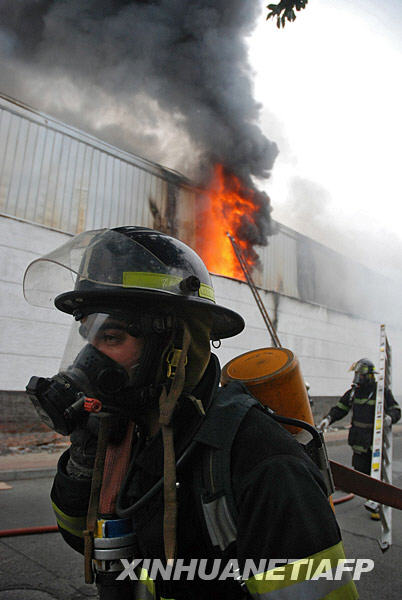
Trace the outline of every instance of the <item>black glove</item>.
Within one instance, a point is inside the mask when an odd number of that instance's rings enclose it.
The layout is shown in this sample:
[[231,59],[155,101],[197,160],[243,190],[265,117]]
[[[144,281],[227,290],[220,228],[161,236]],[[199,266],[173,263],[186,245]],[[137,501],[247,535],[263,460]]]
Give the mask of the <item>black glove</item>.
[[[94,465],[97,447],[97,441],[99,429],[99,419],[102,418],[90,414],[85,423],[77,427],[72,433],[70,437],[71,444],[70,449],[70,457],[66,467],[67,474],[74,479],[80,479],[91,478]],[[115,416],[111,422],[109,433],[109,443],[117,444],[121,442],[125,434],[128,422],[126,417]]]
[[91,478],[96,454],[97,443],[97,439],[99,428],[99,420],[97,417],[90,415],[87,420],[85,425],[82,424],[73,431],[70,437],[71,444],[70,449],[70,457],[66,467],[67,474],[74,479],[80,479]]

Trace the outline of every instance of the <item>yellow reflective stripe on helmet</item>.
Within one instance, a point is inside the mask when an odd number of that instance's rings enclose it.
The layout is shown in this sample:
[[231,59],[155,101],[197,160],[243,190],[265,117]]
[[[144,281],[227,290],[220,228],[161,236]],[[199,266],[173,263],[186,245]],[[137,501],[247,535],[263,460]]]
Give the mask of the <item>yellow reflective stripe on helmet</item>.
[[334,546],[316,554],[253,576],[246,581],[247,588],[253,598],[260,600],[314,600],[335,600],[354,600],[359,597],[349,572],[340,572],[339,578],[335,579],[337,567],[345,561],[342,541]]
[[135,272],[127,271],[123,273],[123,287],[139,287],[163,290],[176,286],[182,281],[182,278],[177,276],[161,273],[143,272]]
[[[161,273],[143,272],[135,272],[127,271],[123,273],[123,287],[138,287],[148,289],[168,290],[171,288],[177,287],[183,279],[182,277]],[[199,297],[205,298],[215,302],[215,297],[213,288],[205,283],[201,283],[198,292]]]
[[57,522],[60,527],[73,535],[77,537],[83,537],[83,532],[86,527],[86,516],[76,517],[70,516],[65,513],[58,508],[56,504],[52,500],[52,506],[55,513]]
[[209,299],[215,303],[215,298],[214,291],[212,287],[204,283],[200,284],[199,292],[199,296],[203,298]]

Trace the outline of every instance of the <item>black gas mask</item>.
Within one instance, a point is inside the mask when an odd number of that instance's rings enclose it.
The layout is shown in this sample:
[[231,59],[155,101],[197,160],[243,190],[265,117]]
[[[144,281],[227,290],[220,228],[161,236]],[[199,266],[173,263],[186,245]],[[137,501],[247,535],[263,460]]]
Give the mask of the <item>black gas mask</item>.
[[358,372],[356,370],[352,383],[352,387],[363,387],[369,383],[369,380],[367,374]]
[[[26,388],[29,396],[42,421],[51,428],[63,435],[69,435],[79,423],[84,422],[89,414],[107,413],[130,418],[135,418],[157,405],[160,391],[160,387],[154,383],[157,369],[162,351],[162,342],[167,338],[161,335],[161,330],[168,329],[173,324],[170,317],[154,319],[148,315],[144,321],[144,316],[131,318],[115,311],[114,313],[94,313],[83,318],[78,328],[80,343],[89,342],[79,351],[71,365],[50,378],[32,376]],[[144,343],[140,356],[130,367],[124,367],[96,347],[115,349],[130,337],[141,337],[145,332]]]
[[122,396],[126,396],[128,391],[129,375],[123,367],[88,343],[77,356],[72,366],[50,378],[32,376],[26,388],[30,398],[43,422],[62,435],[69,435],[78,423],[85,420],[89,413],[98,413],[102,411],[110,413],[120,413],[124,411],[122,404]]

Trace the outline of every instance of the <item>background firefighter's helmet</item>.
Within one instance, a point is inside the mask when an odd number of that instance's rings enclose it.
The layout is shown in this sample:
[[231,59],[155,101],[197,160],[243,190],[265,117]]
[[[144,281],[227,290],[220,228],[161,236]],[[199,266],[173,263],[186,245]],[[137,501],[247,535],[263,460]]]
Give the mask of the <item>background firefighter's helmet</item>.
[[353,382],[355,384],[361,384],[370,382],[375,380],[374,376],[377,372],[373,362],[366,358],[363,358],[352,364],[349,370],[354,372],[355,374]]
[[215,303],[214,293],[209,274],[201,258],[186,244],[161,232],[139,226],[127,226],[84,232],[51,253],[31,263],[26,272],[24,280],[24,295],[31,304],[42,306],[54,304],[59,310],[77,316],[101,311],[105,304],[110,309],[114,306],[132,308],[136,306],[187,312],[195,312],[209,320],[212,319],[210,336],[212,340],[234,336],[244,329],[244,320],[239,314]]

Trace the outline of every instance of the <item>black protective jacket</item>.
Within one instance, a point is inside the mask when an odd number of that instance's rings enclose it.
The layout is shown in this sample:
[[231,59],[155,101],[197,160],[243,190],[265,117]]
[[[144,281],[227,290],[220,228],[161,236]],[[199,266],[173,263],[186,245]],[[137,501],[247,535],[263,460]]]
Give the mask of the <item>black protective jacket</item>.
[[[332,422],[339,420],[347,415],[352,408],[352,419],[348,439],[349,444],[356,453],[366,453],[372,450],[373,428],[374,426],[377,382],[372,382],[365,385],[359,386],[355,389],[351,388],[345,393],[334,407],[332,407],[329,413]],[[385,405],[384,403],[385,414],[391,415],[392,423],[396,423],[401,418],[401,411],[390,390],[385,388]]]
[[[238,512],[237,523],[237,539],[223,553],[211,543],[194,484],[194,475],[201,466],[204,449],[201,443],[178,471],[178,508],[177,555],[187,563],[193,558],[223,558],[223,565],[228,558],[238,560],[241,570],[247,560],[287,559],[293,561],[309,557],[339,559],[344,556],[339,528],[329,504],[320,472],[293,437],[267,414],[256,408],[251,408],[244,418],[233,443],[231,455],[231,470],[233,493]],[[83,546],[79,531],[84,519],[89,496],[90,482],[71,479],[65,472],[68,451],[60,460],[51,495],[61,532],[68,543],[81,553]],[[122,502],[126,507],[142,497],[161,477],[163,466],[162,436],[158,435],[147,444],[139,437],[136,442],[126,490]],[[233,578],[225,581],[206,581],[196,578],[196,580],[167,582],[157,579],[153,588],[154,597],[199,600],[232,600],[245,597],[244,592]],[[132,516],[136,539],[136,557],[164,559],[163,533],[163,497],[160,491]],[[333,591],[335,595],[331,597],[347,600],[358,598],[353,581],[299,581],[300,577],[292,582],[292,599],[305,598],[306,585],[311,586],[311,596],[318,599]],[[176,456],[180,456],[197,430],[201,418],[192,404],[186,401],[177,412],[175,419],[175,436]],[[193,394],[202,400],[205,407],[210,406],[217,394],[220,373],[217,359],[212,357],[204,377]],[[246,579],[246,586],[251,597],[265,599],[273,589],[279,590],[282,584],[276,580],[270,583],[251,577]],[[273,568],[266,566],[265,572]]]

